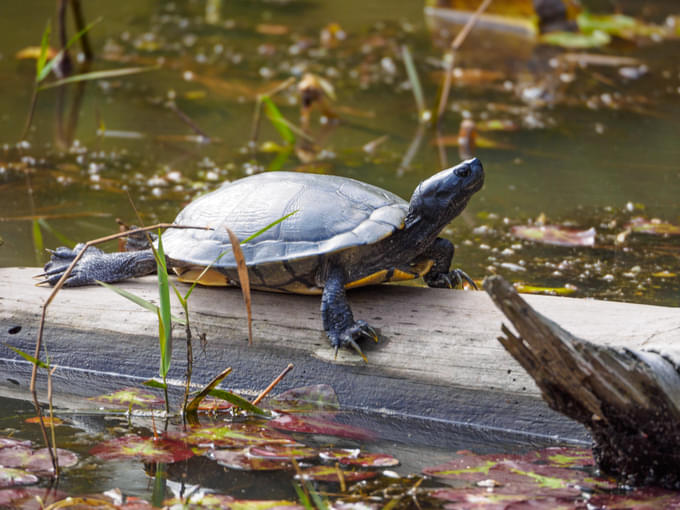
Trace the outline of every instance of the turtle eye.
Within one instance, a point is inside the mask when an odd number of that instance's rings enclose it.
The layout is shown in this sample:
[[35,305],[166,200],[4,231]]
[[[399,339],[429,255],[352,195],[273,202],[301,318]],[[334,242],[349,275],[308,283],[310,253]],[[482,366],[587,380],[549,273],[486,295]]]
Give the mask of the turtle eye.
[[459,177],[463,178],[467,178],[470,174],[470,170],[468,166],[466,166],[456,170],[456,175]]

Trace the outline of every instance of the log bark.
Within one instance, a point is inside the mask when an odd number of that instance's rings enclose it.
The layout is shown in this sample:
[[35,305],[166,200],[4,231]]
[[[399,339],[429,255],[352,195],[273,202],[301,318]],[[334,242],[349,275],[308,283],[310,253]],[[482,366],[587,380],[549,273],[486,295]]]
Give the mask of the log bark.
[[[414,434],[413,419],[422,424],[417,440],[431,441],[439,448],[458,449],[469,446],[459,442],[461,428],[473,427],[486,445],[511,436],[528,442],[559,440],[590,441],[584,426],[548,408],[531,378],[495,339],[503,316],[485,292],[455,291],[398,285],[382,285],[353,290],[347,294],[356,318],[364,319],[379,331],[380,342],[364,341],[362,347],[369,360],[366,364],[353,351],[342,349],[336,359],[323,331],[318,297],[253,292],[254,344],[248,345],[248,330],[240,290],[232,288],[195,288],[188,304],[195,339],[204,332],[207,342],[194,344],[193,382],[205,383],[230,365],[234,369],[222,386],[255,396],[290,362],[296,366],[276,391],[320,383],[331,384],[345,409],[390,414],[391,438],[408,440]],[[44,339],[52,365],[60,365],[53,377],[55,392],[84,396],[106,393],[122,386],[132,386],[158,374],[158,329],[156,316],[101,286],[62,289],[48,309]],[[578,333],[598,343],[613,342],[621,348],[639,349],[647,339],[664,339],[664,333],[680,323],[680,309],[548,296],[525,296],[529,303]],[[33,354],[41,306],[52,289],[34,286],[33,276],[41,271],[37,268],[0,268],[0,383],[26,389],[31,366],[5,344]],[[179,326],[174,333],[175,341],[170,380],[179,383],[184,379],[186,354],[183,327]],[[157,278],[152,276],[121,282],[119,286],[150,301],[158,302]],[[173,313],[181,314],[181,307],[173,300]],[[644,323],[637,320],[641,315],[650,319]]]
[[[533,309],[515,290],[513,286],[498,276],[485,279],[484,288],[515,328],[517,334],[504,325],[499,341],[533,378],[549,407],[584,424],[591,433],[594,443],[594,455],[601,469],[629,485],[656,485],[680,490],[680,375],[677,368],[680,355],[680,320],[663,335],[641,342],[641,349],[612,345],[604,345],[579,338]],[[639,314],[633,320],[644,323],[651,319]],[[620,324],[621,333],[625,334],[626,324]],[[603,315],[601,321],[611,321],[610,317]]]

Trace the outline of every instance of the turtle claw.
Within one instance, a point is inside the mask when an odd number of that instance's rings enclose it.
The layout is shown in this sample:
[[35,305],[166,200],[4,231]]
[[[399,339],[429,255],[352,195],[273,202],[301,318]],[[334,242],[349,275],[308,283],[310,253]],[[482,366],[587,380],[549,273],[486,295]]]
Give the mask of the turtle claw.
[[461,269],[455,269],[450,272],[456,275],[458,283],[462,284],[463,280],[467,282],[474,290],[479,290],[477,285],[471,277]]
[[[351,340],[348,340],[347,344],[351,347],[363,358],[364,362],[368,363],[368,359],[367,358],[359,346],[354,339],[349,339]],[[336,349],[336,354],[337,352],[337,347]]]

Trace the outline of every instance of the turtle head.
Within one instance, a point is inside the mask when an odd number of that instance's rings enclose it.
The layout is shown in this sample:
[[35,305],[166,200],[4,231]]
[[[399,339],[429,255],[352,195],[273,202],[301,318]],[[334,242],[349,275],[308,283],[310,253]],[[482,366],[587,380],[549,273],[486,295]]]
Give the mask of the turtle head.
[[471,196],[482,187],[484,180],[484,171],[481,162],[476,158],[472,158],[453,167],[442,171],[420,183],[411,197],[408,218],[415,221],[424,219],[429,224],[442,228],[462,212]]

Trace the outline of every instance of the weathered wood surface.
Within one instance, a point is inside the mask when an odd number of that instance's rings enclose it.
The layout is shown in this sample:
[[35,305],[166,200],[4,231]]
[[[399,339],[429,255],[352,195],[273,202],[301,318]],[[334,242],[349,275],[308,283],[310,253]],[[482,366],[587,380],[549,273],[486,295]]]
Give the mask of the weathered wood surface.
[[[318,297],[253,292],[254,345],[248,346],[244,306],[238,289],[196,288],[190,300],[191,321],[196,331],[207,334],[205,351],[195,342],[194,381],[204,383],[229,365],[235,369],[224,384],[233,389],[261,390],[290,362],[297,368],[281,384],[281,389],[324,382],[333,386],[344,406],[356,409],[370,409],[423,418],[427,421],[480,425],[492,429],[514,430],[544,436],[587,440],[585,428],[546,407],[534,382],[497,341],[503,316],[484,292],[467,292],[390,285],[354,290],[348,295],[356,317],[367,320],[381,335],[379,344],[362,343],[370,363],[366,364],[353,351],[341,351],[336,361],[322,329]],[[100,286],[62,290],[49,308],[44,338],[52,363],[61,366],[53,378],[59,390],[85,395],[108,389],[113,381],[131,384],[156,375],[159,361],[156,316]],[[637,349],[649,341],[677,337],[680,309],[544,296],[525,296],[532,306],[568,329],[595,342]],[[0,268],[0,341],[33,353],[41,306],[51,289],[34,286],[31,276],[39,272],[36,268]],[[3,380],[26,386],[31,365],[0,344],[0,370]],[[157,303],[155,276],[124,282],[121,287]],[[184,332],[178,327],[171,376],[182,381],[185,365]]]
[[629,485],[658,485],[672,489],[680,489],[680,374],[677,369],[677,361],[680,357],[679,321],[668,333],[673,335],[666,343],[655,338],[640,350],[611,345],[600,345],[578,337],[536,311],[518,294],[511,284],[499,277],[485,279],[484,287],[518,332],[519,337],[506,328],[499,340],[535,380],[550,407],[584,424],[591,432],[594,442],[594,454],[600,468],[606,473],[617,476],[622,483]]

